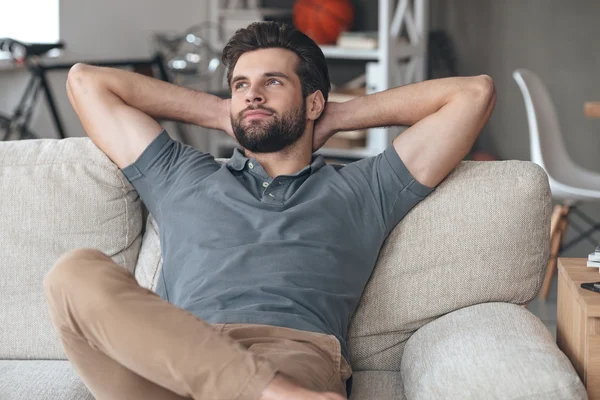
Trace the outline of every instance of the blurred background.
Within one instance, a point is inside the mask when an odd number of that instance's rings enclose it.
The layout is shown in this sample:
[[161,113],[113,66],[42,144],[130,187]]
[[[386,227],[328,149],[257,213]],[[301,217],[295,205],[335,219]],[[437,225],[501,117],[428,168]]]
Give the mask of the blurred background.
[[[328,60],[334,89],[333,101],[344,101],[355,96],[426,79],[463,75],[488,74],[495,80],[497,94],[496,109],[468,159],[479,160],[531,160],[530,136],[524,98],[513,76],[515,70],[525,68],[535,73],[545,85],[556,110],[565,149],[574,162],[591,171],[600,171],[600,118],[594,118],[600,95],[600,2],[592,0],[272,0],[126,0],[1,0],[0,37],[8,37],[29,43],[63,42],[64,49],[45,54],[36,62],[40,65],[63,65],[45,73],[66,137],[86,136],[67,99],[65,85],[69,62],[123,62],[151,60],[157,53],[161,55],[169,81],[226,97],[228,92],[219,58],[223,45],[235,30],[258,20],[278,20],[294,24],[320,44]],[[337,134],[322,152],[330,160],[348,162],[379,153],[403,128],[391,128]],[[0,114],[10,119],[32,76],[32,69],[15,48],[0,52]],[[171,136],[221,158],[229,156],[235,144],[223,133],[165,122]],[[42,138],[59,138],[47,99],[41,94],[31,109],[30,130]],[[581,240],[562,252],[561,256],[587,257],[599,240],[599,235]],[[600,210],[596,203],[581,204],[580,208],[595,221],[600,221]],[[157,76],[156,65],[135,69]],[[579,235],[568,227],[565,242]],[[583,111],[588,102],[588,113]]]

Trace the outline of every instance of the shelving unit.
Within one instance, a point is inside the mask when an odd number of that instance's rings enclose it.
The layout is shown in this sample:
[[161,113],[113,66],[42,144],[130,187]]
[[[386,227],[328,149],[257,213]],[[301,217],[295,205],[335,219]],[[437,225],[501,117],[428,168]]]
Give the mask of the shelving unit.
[[[369,50],[342,48],[335,46],[321,46],[326,58],[333,59],[364,60],[366,65],[365,71],[367,94],[375,93],[394,87],[424,80],[426,76],[429,0],[378,0],[378,48]],[[350,159],[357,159],[377,155],[387,148],[395,137],[402,131],[402,127],[368,129],[366,147],[351,149],[322,148],[318,152],[326,156]],[[233,9],[240,8],[261,13],[260,0],[237,1],[233,0],[211,0],[211,11],[212,19],[216,24],[227,14],[231,15]],[[220,145],[216,143],[210,148]],[[222,47],[223,44],[214,42]]]
[[[347,49],[334,46],[321,46],[326,58],[362,60],[366,60],[366,78],[367,94],[379,92],[394,87],[424,80],[426,75],[427,41],[429,0],[378,0],[378,49],[366,50]],[[365,149],[351,149],[347,150],[323,148],[318,151],[324,155],[332,157],[359,158],[377,155],[387,148],[395,137],[402,131],[402,127],[368,129]]]

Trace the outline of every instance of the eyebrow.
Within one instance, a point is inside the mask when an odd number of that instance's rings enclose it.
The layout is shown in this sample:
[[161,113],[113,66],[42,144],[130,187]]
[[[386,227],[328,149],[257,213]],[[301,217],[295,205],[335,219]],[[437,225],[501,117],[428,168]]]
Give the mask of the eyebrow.
[[[283,78],[287,80],[291,80],[289,76],[287,74],[280,72],[267,72],[262,75],[264,77],[276,77]],[[245,80],[249,79],[245,76],[241,75],[236,75],[238,76],[233,77],[231,81],[231,85],[240,80]]]

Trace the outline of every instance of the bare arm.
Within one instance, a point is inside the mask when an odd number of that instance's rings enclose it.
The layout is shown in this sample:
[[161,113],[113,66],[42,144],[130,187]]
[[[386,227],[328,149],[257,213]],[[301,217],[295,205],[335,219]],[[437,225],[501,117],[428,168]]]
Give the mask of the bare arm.
[[[479,134],[489,118],[494,107],[496,96],[493,82],[490,77],[483,75],[475,77],[460,77],[431,80],[395,88],[371,95],[363,96],[344,103],[327,103],[323,121],[328,127],[324,128],[331,136],[334,132],[376,127],[402,125],[411,126],[394,140],[393,145],[398,154],[415,179],[426,186],[433,187],[438,185],[458,164],[467,155]],[[315,130],[315,140],[319,133]]]
[[111,158],[121,169],[134,162],[161,131],[161,127],[153,118],[175,120],[194,124],[209,128],[226,130],[230,129],[229,109],[226,103],[216,96],[181,87],[142,75],[118,69],[77,64],[69,71],[67,82],[67,92],[69,99],[87,134],[97,146]]

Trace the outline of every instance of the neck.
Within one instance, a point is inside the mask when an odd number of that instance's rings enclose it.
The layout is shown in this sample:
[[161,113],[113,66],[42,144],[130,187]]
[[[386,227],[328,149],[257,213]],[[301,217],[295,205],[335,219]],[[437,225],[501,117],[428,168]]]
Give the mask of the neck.
[[312,134],[306,131],[299,140],[293,145],[280,151],[271,153],[253,153],[248,150],[244,150],[246,157],[256,159],[271,178],[275,178],[276,176],[293,174],[298,172],[311,163],[312,159]]

